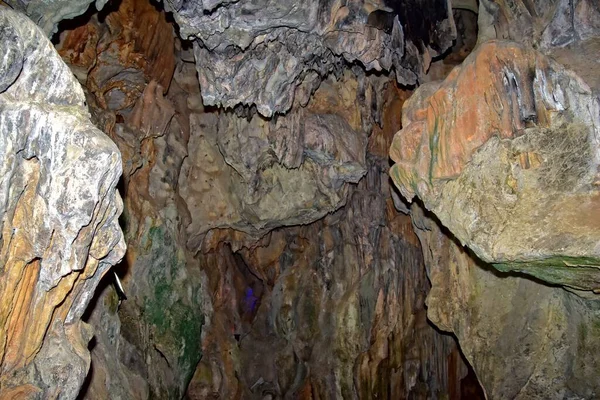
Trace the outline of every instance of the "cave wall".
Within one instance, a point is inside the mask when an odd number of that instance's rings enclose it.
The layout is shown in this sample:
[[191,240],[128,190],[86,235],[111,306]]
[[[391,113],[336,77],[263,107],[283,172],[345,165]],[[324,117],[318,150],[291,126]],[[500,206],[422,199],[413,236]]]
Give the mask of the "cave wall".
[[[597,394],[598,305],[598,216],[600,150],[597,59],[598,7],[592,0],[519,3],[507,1],[455,2],[426,1],[394,2],[208,2],[124,0],[120,2],[48,2],[9,0],[6,4],[27,14],[43,31],[17,13],[0,6],[6,55],[0,71],[0,102],[5,128],[7,174],[2,248],[7,277],[2,387],[7,396],[49,397],[79,398],[482,398],[464,361],[472,366],[487,398],[594,398]],[[122,206],[115,188],[121,163],[123,174],[119,187],[125,203],[121,223],[128,251],[115,273],[121,278],[128,299],[120,299],[108,268],[123,257],[124,247],[117,219]],[[34,107],[16,120],[26,134],[22,137],[9,115]],[[44,37],[58,32],[53,40],[71,75]],[[388,175],[388,150],[395,164]],[[117,149],[90,122],[116,142]],[[390,189],[389,175],[401,193]],[[35,339],[21,342],[24,331]]]
[[[213,397],[258,399],[271,398],[460,398],[460,380],[468,373],[453,338],[439,333],[425,319],[424,300],[429,288],[417,239],[410,224],[410,218],[394,209],[388,182],[386,152],[397,122],[393,117],[408,94],[395,88],[393,84],[386,91],[386,103],[389,107],[382,119],[392,122],[385,130],[376,129],[369,139],[366,176],[353,190],[346,205],[322,219],[307,225],[276,229],[251,246],[244,247],[239,241],[230,241],[224,232],[206,239],[204,260],[213,299],[213,316],[203,345],[204,355],[188,388],[188,397],[194,399]],[[233,254],[231,250],[239,247],[239,252]],[[318,91],[314,101],[321,98]]]
[[125,246],[118,218],[122,210],[122,202],[116,188],[121,171],[121,157],[115,144],[91,123],[82,89],[42,31],[26,17],[5,7],[0,7],[0,50],[3,55],[0,65],[0,216],[2,223],[0,238],[0,369],[0,397],[8,398],[75,398],[88,372],[90,357],[87,345],[93,334],[93,328],[80,320],[102,276],[123,257]]
[[[80,396],[87,398],[179,398],[185,393],[188,398],[247,398],[316,396],[331,398],[382,395],[405,397],[460,396],[460,382],[467,370],[453,339],[439,333],[425,321],[424,298],[429,287],[416,240],[408,219],[394,210],[387,179],[387,150],[400,121],[396,116],[409,92],[397,89],[386,76],[367,76],[360,67],[335,73],[309,91],[298,91],[293,108],[285,115],[265,119],[252,108],[218,109],[204,106],[191,45],[176,38],[165,13],[141,0],[126,0],[113,7],[83,16],[76,26],[61,33],[56,47],[83,85],[94,122],[114,140],[123,155],[122,191],[125,205],[122,223],[129,249],[123,264],[116,269],[128,298],[121,302],[108,279],[85,318],[98,329],[92,347],[92,368]],[[292,284],[310,277],[306,286]],[[329,230],[325,238],[318,232]]]
[[467,360],[473,367],[488,398],[594,398],[598,397],[596,352],[598,340],[599,237],[600,164],[599,105],[597,78],[598,4],[594,2],[544,2],[526,3],[481,1],[480,6],[478,47],[444,79],[420,85],[403,109],[403,129],[397,133],[389,153],[395,163],[389,173],[406,200],[417,200],[411,210],[414,226],[424,249],[425,261],[432,286],[427,302],[428,317],[438,328],[456,335]]

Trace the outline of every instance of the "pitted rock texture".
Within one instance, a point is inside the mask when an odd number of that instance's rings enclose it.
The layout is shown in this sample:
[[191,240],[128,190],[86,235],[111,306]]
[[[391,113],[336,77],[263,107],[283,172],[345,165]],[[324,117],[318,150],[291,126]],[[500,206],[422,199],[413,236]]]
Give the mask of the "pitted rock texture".
[[255,107],[262,116],[270,116],[290,110],[297,89],[313,91],[325,76],[334,73],[339,75],[344,65],[358,63],[367,70],[382,71],[394,71],[399,84],[414,85],[422,78],[432,59],[450,47],[456,35],[449,2],[441,0],[392,2],[388,8],[383,2],[354,0],[346,3],[308,0],[297,2],[284,2],[272,0],[202,2],[182,0],[167,0],[164,7],[172,12],[183,39],[194,39],[194,51],[204,104],[231,108],[241,104]]
[[90,357],[87,345],[94,331],[80,320],[99,281],[109,268],[123,257],[125,246],[118,219],[122,209],[122,201],[115,188],[121,172],[121,158],[115,145],[90,122],[82,89],[41,30],[26,17],[5,7],[0,7],[0,45],[3,57],[0,63],[0,219],[2,226],[0,241],[0,355],[1,361],[0,398],[75,398],[89,368]]
[[462,351],[474,370],[489,399],[594,399],[600,397],[600,362],[596,355],[600,349],[600,303],[593,295],[586,299],[560,287],[544,285],[518,274],[499,273],[491,265],[484,263],[458,243],[436,219],[416,202],[411,209],[413,224],[423,247],[428,276],[432,286],[426,301],[428,317],[439,329],[456,334]]
[[406,104],[403,113],[403,128],[396,136],[390,152],[395,163],[390,174],[407,200],[417,196],[461,242],[470,248],[483,260],[502,270],[522,271],[550,283],[588,290],[600,288],[600,190],[600,110],[598,99],[587,84],[575,74],[538,52],[513,42],[492,41],[482,45],[443,81],[422,86]]

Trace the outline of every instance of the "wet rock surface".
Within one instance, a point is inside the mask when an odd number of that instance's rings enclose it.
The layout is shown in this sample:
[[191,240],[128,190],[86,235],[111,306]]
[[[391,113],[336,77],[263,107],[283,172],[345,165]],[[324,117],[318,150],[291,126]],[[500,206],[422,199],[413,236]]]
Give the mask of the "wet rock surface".
[[92,327],[82,322],[81,318],[102,276],[123,257],[125,246],[118,219],[122,209],[122,201],[115,188],[121,171],[121,159],[115,144],[91,123],[81,88],[42,31],[23,15],[0,6],[0,46],[4,55],[0,64],[0,218],[2,225],[0,240],[1,279],[0,290],[0,343],[1,361],[0,396],[4,398],[75,398],[90,366],[88,343],[94,332]]

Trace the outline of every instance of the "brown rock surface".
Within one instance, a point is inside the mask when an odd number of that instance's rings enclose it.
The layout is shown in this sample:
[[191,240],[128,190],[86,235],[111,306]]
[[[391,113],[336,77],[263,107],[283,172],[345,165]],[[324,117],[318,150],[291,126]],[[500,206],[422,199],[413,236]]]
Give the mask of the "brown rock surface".
[[256,238],[277,227],[291,225],[310,223],[339,208],[346,202],[350,183],[356,183],[365,173],[366,131],[372,126],[374,117],[369,107],[360,103],[359,99],[364,97],[377,104],[378,98],[377,89],[383,82],[348,73],[340,79],[331,79],[323,83],[306,109],[300,108],[286,115],[268,121],[256,114],[245,120],[230,112],[195,114],[190,115],[191,137],[188,146],[189,157],[185,159],[179,179],[179,191],[193,219],[187,228],[190,250],[199,249],[206,232],[215,228],[232,228],[243,231]]
[[436,219],[415,203],[412,207],[412,216],[416,232],[423,246],[427,271],[432,287],[427,299],[427,317],[442,330],[454,333],[466,358],[473,367],[488,399],[559,399],[571,398],[594,399],[600,394],[598,359],[596,355],[600,348],[600,305],[597,299],[587,300],[560,287],[547,286],[517,274],[499,273],[490,265],[480,261],[448,234]]
[[[85,88],[94,123],[115,141],[123,157],[124,233],[130,249],[118,270],[128,299],[121,301],[112,275],[102,281],[93,305],[83,317],[97,332],[91,347],[92,367],[87,382],[89,327],[79,320],[103,273],[122,251],[116,219],[120,205],[114,190],[119,162],[112,145],[89,124],[81,90],[53,53],[42,52],[42,68],[30,70],[31,49],[13,38],[13,29],[0,30],[0,107],[0,134],[8,132],[6,164],[0,178],[0,195],[6,190],[0,251],[7,279],[0,281],[0,341],[2,352],[0,397],[73,398],[83,382],[82,398],[224,398],[228,399],[313,398],[480,398],[474,380],[479,379],[489,398],[598,398],[599,305],[592,291],[600,289],[600,219],[600,155],[597,3],[591,0],[518,2],[411,0],[405,3],[355,0],[344,2],[235,1],[123,0],[94,15],[93,8],[62,34],[57,47]],[[62,14],[80,13],[85,3],[8,0],[51,29]],[[405,198],[419,197],[450,231],[416,204],[411,208],[389,185],[387,150],[392,144],[393,176]],[[444,82],[425,83],[401,108],[411,93],[391,83],[386,71],[395,73],[397,82],[412,84],[443,78],[459,63]],[[453,338],[436,330],[426,318],[457,337],[478,378],[468,370]],[[475,43],[475,13],[479,12],[480,46],[466,58]],[[164,4],[181,26],[179,31],[160,8]],[[436,60],[451,44],[456,30],[458,34],[452,53]],[[77,152],[91,135],[93,151]],[[173,38],[175,31],[193,39],[194,44]],[[231,109],[205,107],[203,101]]]
[[171,81],[175,66],[174,41],[174,33],[172,25],[168,23],[164,12],[160,12],[146,0],[125,0],[119,2],[115,10],[105,9],[100,18],[97,14],[90,15],[88,23],[61,33],[60,43],[57,47],[61,55],[74,70],[80,80],[95,95],[97,103],[102,107],[127,114],[144,89],[145,83],[154,80],[166,91]]
[[[198,101],[199,89],[194,85],[195,71],[185,62],[179,62],[165,97],[156,82],[149,81],[124,119],[90,101],[97,123],[106,129],[122,151],[124,166],[125,230],[129,248],[126,267],[120,271],[128,298],[119,307],[112,287],[105,287],[87,321],[103,328],[92,353],[94,367],[86,398],[113,396],[130,398],[179,397],[194,369],[190,367],[202,356],[187,391],[188,398],[260,398],[279,394],[294,398],[323,398],[390,396],[396,398],[442,396],[460,397],[460,381],[467,371],[453,340],[439,334],[426,322],[423,301],[428,288],[417,243],[407,216],[395,212],[388,185],[386,149],[400,121],[396,114],[408,94],[391,85],[384,91],[386,77],[367,77],[358,70],[323,82],[312,98],[297,99],[306,106],[269,121],[241,109],[229,112],[205,110]],[[370,173],[355,192],[354,185],[370,167]],[[376,121],[384,121],[385,130],[379,127],[367,138]],[[378,111],[384,102],[394,105],[382,115]],[[303,222],[306,227],[280,227]],[[324,214],[336,213],[316,223]]]
[[368,174],[353,192],[347,205],[324,219],[309,225],[274,230],[253,246],[233,254],[227,245],[218,246],[217,252],[204,255],[214,312],[203,343],[204,354],[188,390],[188,398],[195,399],[212,397],[255,399],[271,398],[327,399],[348,398],[460,398],[460,380],[467,372],[452,338],[437,333],[426,320],[423,301],[430,285],[424,275],[418,242],[412,230],[409,217],[395,212],[389,192],[385,158],[372,157]]

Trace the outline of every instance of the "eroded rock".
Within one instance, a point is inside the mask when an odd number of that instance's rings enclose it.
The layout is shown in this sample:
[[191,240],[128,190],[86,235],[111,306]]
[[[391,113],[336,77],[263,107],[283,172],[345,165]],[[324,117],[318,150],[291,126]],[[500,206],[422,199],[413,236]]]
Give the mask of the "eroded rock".
[[166,19],[165,13],[158,10],[146,0],[125,0],[118,2],[116,8],[101,18],[96,14],[90,15],[88,23],[62,32],[57,47],[61,55],[73,70],[82,84],[93,94],[101,107],[127,116],[145,88],[146,83],[154,80],[166,92],[172,79],[175,66],[175,35],[173,27]]
[[[377,86],[363,76],[358,78],[348,74],[344,79],[329,81],[315,96],[314,104],[272,120],[266,120],[257,115],[247,119],[239,118],[234,113],[194,114],[190,117],[191,138],[188,147],[189,157],[185,159],[179,179],[179,192],[186,203],[192,219],[187,229],[190,249],[198,249],[206,231],[216,228],[232,228],[243,231],[258,238],[269,230],[282,226],[310,223],[345,204],[350,183],[357,183],[365,173],[367,137],[365,128],[373,124],[373,117],[368,106],[360,107],[353,103],[361,97],[376,97]],[[350,115],[349,122],[340,116],[337,111]]]
[[451,337],[438,334],[426,321],[423,301],[429,285],[424,274],[418,242],[411,229],[410,218],[395,211],[388,190],[387,159],[371,158],[368,175],[360,182],[346,207],[310,225],[275,229],[252,248],[245,248],[234,255],[226,245],[217,245],[217,251],[204,255],[214,309],[213,318],[203,343],[204,356],[188,389],[188,398],[199,399],[211,397],[262,399],[269,395],[275,398],[322,399],[391,398],[460,398],[460,380],[466,373],[466,368]]
[[406,104],[403,116],[403,129],[397,134],[390,155],[396,163],[390,173],[402,193],[409,200],[417,196],[461,242],[470,248],[483,260],[502,270],[522,271],[550,283],[588,290],[600,288],[600,215],[597,211],[600,206],[600,110],[597,98],[587,84],[572,72],[536,51],[515,43],[494,41],[484,44],[444,81],[422,86]]
[[31,18],[44,32],[49,38],[57,31],[59,22],[63,20],[73,18],[85,13],[91,4],[94,3],[97,9],[101,10],[108,0],[59,0],[55,1],[35,0],[8,0],[4,2],[16,10],[22,12]]
[[452,238],[434,217],[424,211],[417,202],[412,207],[413,223],[424,250],[425,262],[432,287],[427,298],[427,317],[442,330],[454,333],[466,358],[473,367],[488,399],[504,399],[597,398],[600,392],[597,352],[600,348],[600,301],[582,298],[562,288],[547,286],[519,274],[498,273],[492,266],[481,261]]
[[80,320],[101,278],[109,268],[123,257],[125,246],[118,219],[122,209],[122,201],[115,188],[121,172],[121,158],[115,145],[90,122],[82,89],[42,31],[26,17],[5,7],[0,7],[0,42],[5,54],[0,65],[0,217],[2,225],[0,255],[2,270],[0,289],[1,396],[25,398],[75,398],[89,368],[90,358],[87,344],[93,334],[92,329]]
[[[412,0],[400,3],[394,2],[354,0],[346,4],[324,1],[283,2],[271,0],[257,0],[250,2],[214,0],[203,2],[183,0],[170,0],[163,2],[166,10],[173,13],[183,39],[194,40],[194,54],[205,104],[232,108],[238,105],[255,106],[261,115],[269,117],[277,113],[285,113],[291,109],[295,96],[304,91],[314,91],[322,79],[331,74],[341,75],[345,65],[359,64],[368,70],[394,72],[398,82],[405,85],[416,85],[423,77],[432,59],[442,54],[451,46],[456,34],[450,3],[444,0]],[[10,0],[8,3],[28,14],[50,34],[56,32],[56,24],[61,20],[83,14],[91,1],[70,2],[60,1],[49,2]],[[143,37],[158,50],[161,42],[153,42],[153,29],[145,30],[154,24],[143,23],[145,14],[139,7],[134,6]],[[104,53],[108,58],[101,62],[110,64],[117,47]],[[106,1],[96,0],[96,9],[101,10]],[[129,4],[145,3],[138,1],[125,1]],[[116,102],[125,100],[117,97]]]
[[181,0],[165,1],[166,10],[172,11],[183,38],[195,38],[194,50],[204,102],[208,105],[218,105],[228,108],[241,104],[256,105],[258,112],[264,116],[287,112],[292,106],[297,86],[307,86],[316,89],[321,79],[332,73],[339,74],[344,63],[360,63],[366,70],[395,71],[398,82],[407,85],[416,84],[426,71],[432,58],[442,53],[451,45],[456,33],[448,2],[415,0],[398,4],[392,2],[391,8],[380,2],[351,1],[346,4],[323,1],[284,2],[269,0],[246,2],[219,1],[206,3]]
[[480,28],[479,43],[494,39],[512,40],[539,48],[546,51],[556,47],[563,47],[575,42],[581,42],[591,38],[600,36],[600,5],[596,0],[554,1],[518,2],[510,0],[493,1],[489,0],[482,0],[479,9],[479,24]]

